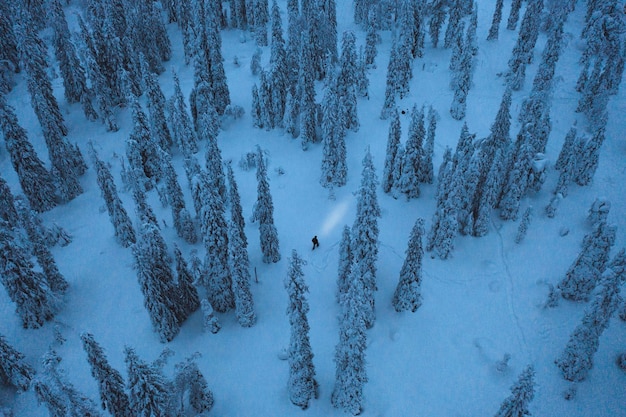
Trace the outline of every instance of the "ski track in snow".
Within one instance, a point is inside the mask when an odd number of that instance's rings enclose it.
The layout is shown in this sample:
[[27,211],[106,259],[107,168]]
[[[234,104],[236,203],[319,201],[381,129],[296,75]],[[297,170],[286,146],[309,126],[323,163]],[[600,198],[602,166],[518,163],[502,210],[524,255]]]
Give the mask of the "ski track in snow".
[[530,358],[532,359],[532,353],[528,346],[527,339],[513,300],[513,295],[515,291],[515,286],[513,277],[510,270],[504,246],[504,241],[500,229],[496,224],[492,216],[491,222],[498,237],[499,242],[500,256],[506,275],[507,299],[507,303],[510,315],[513,321],[518,329],[517,336],[519,344]]
[[314,268],[316,272],[320,273],[326,270],[327,266],[328,267],[330,255],[334,252],[339,243],[340,242],[336,241],[327,249],[323,251],[323,255],[319,258],[322,258],[318,260],[318,257],[314,257],[313,253],[309,256],[307,261],[310,266]]

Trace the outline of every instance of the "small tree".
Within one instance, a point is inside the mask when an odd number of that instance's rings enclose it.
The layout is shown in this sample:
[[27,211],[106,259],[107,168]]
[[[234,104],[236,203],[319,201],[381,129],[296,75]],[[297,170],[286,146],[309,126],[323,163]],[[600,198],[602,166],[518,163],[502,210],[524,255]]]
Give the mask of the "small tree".
[[125,361],[127,365],[128,381],[127,385],[129,393],[130,405],[133,414],[149,417],[156,417],[170,414],[171,394],[170,383],[163,374],[161,369],[156,364],[149,364],[139,358],[134,349],[127,346],[124,351],[125,353]]
[[534,380],[535,372],[533,366],[529,365],[523,370],[515,384],[511,388],[511,395],[502,404],[495,417],[522,417],[530,414],[528,408],[530,403],[534,397],[535,389],[535,384]]
[[6,340],[4,336],[0,335],[0,382],[11,385],[22,391],[26,391],[29,387],[35,373],[34,369],[24,360],[25,356],[20,352],[13,348]]
[[422,237],[424,233],[424,219],[418,218],[411,232],[411,233],[404,263],[400,272],[400,278],[393,297],[392,304],[397,312],[409,310],[414,313],[421,305],[422,260],[424,253],[422,242]]
[[178,402],[177,412],[184,416],[186,406],[186,399],[193,411],[199,415],[204,415],[204,413],[208,413],[213,406],[214,402],[213,394],[208,387],[207,381],[199,369],[194,356],[188,358],[184,361],[176,365],[176,372],[174,380]]

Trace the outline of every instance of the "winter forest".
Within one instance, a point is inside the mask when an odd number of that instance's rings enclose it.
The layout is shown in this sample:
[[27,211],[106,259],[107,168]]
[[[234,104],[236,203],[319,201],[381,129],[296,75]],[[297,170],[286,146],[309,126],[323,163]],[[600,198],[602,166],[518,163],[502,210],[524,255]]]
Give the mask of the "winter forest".
[[626,416],[626,303],[620,293],[626,279],[626,149],[626,95],[622,83],[626,58],[626,4],[613,0],[0,0],[0,346],[0,416],[336,416]]

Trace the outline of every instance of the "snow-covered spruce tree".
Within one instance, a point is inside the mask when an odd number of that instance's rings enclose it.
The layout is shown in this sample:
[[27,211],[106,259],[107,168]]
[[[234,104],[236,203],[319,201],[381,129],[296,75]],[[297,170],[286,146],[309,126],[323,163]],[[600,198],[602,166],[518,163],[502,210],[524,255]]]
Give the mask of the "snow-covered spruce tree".
[[56,189],[50,174],[45,167],[43,162],[38,157],[32,145],[28,140],[26,130],[19,125],[17,118],[12,108],[8,106],[3,96],[0,99],[0,124],[4,137],[5,145],[10,157],[14,169],[17,174],[22,190],[28,199],[32,208],[39,212],[44,212],[56,206]]
[[347,180],[346,148],[345,139],[345,127],[343,119],[343,113],[340,108],[340,96],[337,94],[336,81],[333,76],[329,74],[330,79],[327,86],[322,104],[323,119],[322,124],[323,152],[320,182],[322,186],[327,188],[340,187],[346,184]]
[[171,415],[171,384],[163,374],[162,370],[154,364],[150,364],[140,359],[133,348],[126,346],[124,350],[128,376],[127,386],[129,394],[130,406],[134,415],[140,416],[153,417]]
[[422,260],[424,253],[422,242],[422,238],[424,234],[424,219],[418,218],[411,232],[404,262],[400,274],[400,278],[392,299],[392,304],[397,312],[406,311],[415,312],[421,305]]
[[350,271],[353,260],[353,254],[351,248],[351,233],[350,228],[346,225],[344,225],[342,236],[339,249],[338,273],[337,280],[336,299],[339,304],[343,296],[348,292]]
[[201,223],[201,232],[206,252],[204,264],[205,271],[199,283],[206,288],[208,299],[217,312],[225,312],[235,307],[235,302],[232,287],[232,278],[230,267],[228,232],[228,224],[226,220],[223,202],[216,190],[209,187],[203,190],[202,195],[203,201],[200,215]]
[[429,28],[429,36],[430,36],[433,48],[437,48],[439,41],[440,33],[446,18],[447,12],[447,2],[444,0],[433,0],[430,4],[430,16],[428,24]]
[[245,220],[243,216],[243,211],[241,206],[241,202],[237,184],[232,167],[232,161],[230,160],[226,162],[228,186],[228,201],[230,202],[231,210],[231,222],[235,225],[240,236],[241,241],[244,248],[247,248],[247,238],[245,234]]
[[488,33],[487,40],[489,41],[498,40],[500,23],[502,18],[503,0],[497,0],[496,3],[491,25]]
[[263,69],[260,72],[258,93],[260,114],[260,120],[263,127],[268,131],[274,127],[273,122],[272,105],[271,101],[272,95],[271,87],[268,72]]
[[159,160],[161,164],[161,168],[162,176],[168,201],[171,207],[174,226],[178,236],[182,238],[187,242],[192,244],[197,242],[197,236],[194,223],[189,212],[186,207],[183,193],[177,178],[176,173],[172,165],[170,155],[159,147],[157,150],[160,155]]
[[361,281],[365,298],[367,302],[366,309],[363,313],[367,329],[373,327],[375,319],[375,303],[374,294],[377,289],[376,278],[376,265],[378,250],[378,239],[379,231],[377,218],[381,216],[380,208],[378,204],[376,191],[378,183],[371,154],[368,147],[364,158],[360,189],[358,193],[356,216],[352,229],[350,246],[353,254],[353,261],[350,272]]
[[63,371],[59,366],[61,359],[55,351],[50,350],[42,357],[43,368],[42,372],[33,383],[34,390],[39,402],[44,402],[52,416],[90,416],[97,417],[101,416],[97,406],[93,401],[75,388],[72,383],[68,380]]
[[448,18],[448,25],[447,25],[444,37],[444,48],[452,48],[454,41],[458,34],[464,31],[459,29],[462,22],[464,5],[465,1],[461,0],[452,0],[449,5]]
[[584,380],[593,366],[593,357],[598,349],[600,336],[608,326],[611,317],[618,308],[622,299],[619,294],[621,284],[624,278],[623,270],[625,260],[622,251],[622,256],[615,268],[622,273],[616,273],[614,269],[609,269],[603,274],[601,288],[590,307],[586,311],[581,323],[576,328],[572,334],[563,352],[555,361],[566,380],[578,382]]
[[268,46],[267,26],[269,19],[268,0],[254,0],[252,4],[253,4],[253,18],[254,26],[253,30],[255,37],[256,44],[259,46]]
[[425,159],[424,150],[424,142],[426,134],[424,119],[424,110],[414,105],[411,114],[411,119],[408,130],[408,137],[405,146],[404,153],[401,165],[401,172],[399,182],[399,190],[406,194],[407,198],[416,198],[420,196],[420,189],[419,184],[425,177],[423,164]]
[[575,123],[570,129],[566,135],[562,146],[554,166],[555,170],[560,170],[564,168],[570,156],[573,156],[574,152],[573,152],[576,141],[577,135],[577,127]]
[[32,255],[34,255],[43,273],[51,291],[60,297],[67,291],[69,284],[58,269],[56,262],[46,242],[46,238],[40,225],[41,221],[36,214],[28,205],[27,201],[20,197],[14,200],[19,217],[21,226],[25,231],[31,246]]
[[187,407],[186,401],[193,411],[199,415],[204,415],[210,411],[214,403],[214,398],[212,393],[204,376],[201,372],[195,360],[195,356],[193,356],[177,364],[174,384],[178,405],[176,406],[177,412],[183,416]]
[[500,217],[505,220],[516,219],[519,211],[521,200],[527,191],[532,173],[532,164],[535,153],[532,145],[524,140],[520,134],[510,155],[511,161],[511,167],[506,176],[502,196],[499,202],[500,213]]
[[4,336],[0,334],[0,383],[11,385],[21,391],[27,391],[35,374],[34,370],[25,360],[25,356],[8,343]]
[[24,328],[40,328],[44,322],[53,318],[58,309],[60,300],[57,295],[51,290],[44,274],[34,270],[34,266],[30,260],[30,255],[17,239],[14,232],[5,221],[0,221],[0,277],[9,297],[16,305],[16,312],[21,317]]
[[341,56],[339,59],[339,73],[337,76],[337,95],[339,98],[339,111],[343,114],[344,127],[348,130],[355,132],[359,130],[359,121],[357,113],[356,87],[357,73],[356,38],[353,31],[347,31],[343,33],[341,40]]
[[90,120],[95,120],[98,116],[91,103],[90,97],[91,93],[88,88],[85,71],[82,64],[79,60],[61,4],[59,0],[50,0],[48,3],[49,18],[53,29],[53,44],[56,57],[63,80],[65,97],[68,103],[81,103],[85,116]]
[[142,62],[143,82],[145,86],[146,103],[148,111],[149,124],[151,134],[158,146],[165,151],[169,151],[174,142],[167,123],[166,110],[166,99],[162,91],[158,81],[154,73],[150,72],[144,59]]
[[302,35],[302,48],[300,58],[300,64],[297,89],[297,94],[299,99],[298,108],[300,112],[299,127],[299,134],[302,139],[302,149],[307,150],[310,143],[317,142],[316,134],[317,114],[316,116],[317,109],[315,101],[315,76],[313,64],[313,47],[311,43],[311,30],[309,29],[306,33]]
[[432,184],[434,180],[434,168],[433,164],[434,150],[434,146],[437,123],[439,116],[437,111],[431,106],[429,106],[428,117],[428,125],[426,139],[423,145],[422,157],[423,157],[421,164],[422,168],[421,172],[422,176],[420,180],[424,183]]
[[366,33],[365,46],[365,64],[370,67],[376,68],[375,61],[377,54],[377,45],[379,36],[376,29],[373,25],[368,25]]
[[[133,128],[128,139],[137,143],[139,152],[141,157],[141,166],[146,177],[153,182],[159,182],[163,177],[161,170],[161,150],[155,139],[151,134],[149,124],[147,117],[138,101],[134,98],[130,98],[130,102],[132,110]],[[132,168],[137,169],[137,167]]]
[[181,306],[179,304],[179,300],[175,297],[176,289],[166,249],[158,228],[154,223],[147,221],[141,225],[139,239],[133,247],[133,254],[135,258],[137,276],[144,298],[144,305],[148,312],[153,326],[162,342],[172,341],[180,329],[179,319]]
[[593,135],[581,149],[582,153],[580,154],[576,164],[576,171],[574,174],[574,180],[577,184],[582,186],[589,185],[598,167],[599,161],[600,150],[605,138],[606,120],[605,118]]
[[307,263],[293,250],[289,262],[290,266],[284,283],[289,299],[287,314],[289,318],[290,328],[289,363],[289,378],[288,387],[290,399],[292,403],[304,409],[308,408],[309,403],[312,398],[317,398],[318,392],[318,385],[315,379],[315,369],[312,361],[313,356],[309,338],[309,326],[307,316],[309,307],[306,295],[308,288],[304,280],[304,274],[301,268]]
[[396,107],[391,114],[391,120],[389,125],[389,129],[385,160],[381,183],[383,192],[389,193],[394,185],[393,176],[396,164],[401,162],[397,160],[398,148],[400,144],[401,134],[401,128],[398,109]]
[[451,83],[453,87],[454,93],[453,99],[450,110],[451,116],[456,120],[460,120],[465,117],[467,96],[471,85],[471,77],[473,69],[473,56],[471,46],[460,37],[460,42],[462,42],[462,46],[459,50],[460,55],[458,59],[458,68],[455,68],[453,72],[453,79]]
[[109,216],[114,228],[116,238],[123,247],[128,247],[136,242],[135,232],[130,219],[117,192],[117,188],[108,166],[99,158],[93,145],[90,141],[90,150],[97,176],[97,182],[106,205]]
[[247,11],[247,4],[246,0],[234,0],[231,4],[230,11],[230,15],[231,19],[230,23],[230,27],[245,30],[248,28],[248,22],[247,17],[249,13]]
[[522,417],[530,414],[528,409],[530,403],[534,397],[535,391],[535,383],[534,379],[535,373],[533,365],[528,365],[519,376],[517,381],[511,388],[511,395],[504,400],[495,416],[496,417]]
[[527,233],[527,231],[533,216],[533,207],[531,206],[526,209],[523,215],[518,227],[517,233],[515,239],[515,243],[521,243],[524,239]]
[[271,30],[270,67],[271,101],[272,109],[271,113],[273,117],[272,124],[277,127],[282,127],[285,113],[289,79],[288,78],[288,62],[286,54],[285,45],[281,20],[280,9],[276,1],[274,0],[272,4],[271,13]]
[[82,341],[82,345],[87,355],[87,360],[91,369],[91,373],[98,385],[102,408],[115,417],[132,417],[128,396],[125,390],[124,381],[122,375],[110,365],[103,349],[97,342],[92,334],[88,333],[82,333],[80,337]]
[[457,177],[453,176],[454,166],[450,148],[447,148],[438,174],[437,207],[433,219],[431,229],[428,235],[426,250],[430,251],[434,250],[441,259],[447,259],[454,248],[454,238],[457,234],[458,226],[456,202],[457,196]]
[[183,323],[191,314],[200,308],[200,300],[198,292],[194,284],[194,278],[178,246],[174,245],[174,251],[176,274],[177,279],[176,292],[179,298],[178,302],[180,307],[177,311],[179,312],[178,319],[179,323]]
[[22,12],[18,23],[15,27],[17,39],[20,46],[22,64],[25,70],[27,85],[31,98],[31,103],[42,129],[52,167],[51,173],[55,179],[60,196],[63,200],[69,201],[83,192],[77,177],[86,171],[87,167],[78,147],[70,145],[64,138],[67,134],[67,129],[53,92],[51,83],[47,73],[47,57],[44,43],[35,32],[26,13]]
[[263,128],[267,122],[262,119],[262,112],[260,99],[259,94],[259,90],[256,82],[252,87],[252,95],[251,114],[253,126],[259,128]]
[[[127,24],[126,33],[127,43],[126,48],[136,54],[145,56],[150,71],[161,74],[164,70],[163,61],[168,61],[171,56],[171,43],[164,23],[162,17],[162,9],[149,2],[146,3],[138,3],[130,7],[125,7],[126,22]],[[141,69],[138,68],[137,75],[140,79]]]
[[175,73],[173,74],[174,84],[174,93],[167,104],[168,110],[169,120],[168,120],[173,139],[178,146],[183,155],[188,156],[198,152],[198,148],[197,139],[190,116],[187,110],[187,106],[180,86],[179,76]]
[[399,14],[400,28],[400,36],[405,39],[412,59],[423,56],[425,33],[425,26],[424,17],[426,13],[426,4],[422,1],[404,1],[400,6]]
[[565,276],[558,284],[562,297],[574,301],[578,301],[587,300],[597,284],[609,261],[609,254],[616,238],[617,227],[603,222],[594,226],[594,230],[583,239],[583,247],[573,264],[569,268]]
[[396,105],[397,81],[397,71],[396,67],[397,53],[398,55],[396,41],[392,45],[387,70],[386,79],[385,96],[380,116],[381,119],[386,120],[391,114]]
[[369,79],[367,73],[367,66],[365,62],[365,57],[362,45],[359,49],[359,54],[357,60],[356,86],[357,96],[362,97],[369,98]]
[[76,16],[77,21],[80,28],[80,32],[76,46],[84,62],[87,77],[90,81],[91,85],[91,90],[95,97],[94,97],[100,117],[107,131],[117,131],[118,127],[112,111],[113,103],[113,95],[105,77],[102,72],[96,60],[97,56],[93,38],[86,24],[80,16]]
[[229,243],[230,265],[232,276],[232,291],[234,296],[235,310],[236,316],[239,323],[242,327],[250,327],[254,325],[256,321],[256,315],[254,309],[254,303],[250,287],[249,260],[246,245],[242,239],[242,233],[237,224],[231,221],[229,224]]
[[15,200],[12,193],[10,188],[4,178],[0,177],[0,220],[4,220],[8,225],[11,229],[19,226],[19,219],[18,214],[15,207]]
[[11,3],[2,3],[0,6],[0,60],[4,63],[0,69],[0,92],[5,93],[10,92],[12,85],[12,74],[20,71],[19,54],[11,17]]
[[335,349],[335,363],[336,367],[335,384],[331,396],[331,402],[334,407],[342,409],[355,415],[360,414],[363,410],[363,388],[367,380],[365,352],[367,346],[366,323],[366,312],[370,307],[363,280],[354,271],[350,274],[348,292],[342,297],[341,302],[342,313],[340,321],[339,341]]
[[260,242],[264,263],[277,263],[280,259],[278,235],[274,222],[273,213],[274,209],[267,175],[267,170],[263,152],[259,146],[257,146],[257,170],[256,174],[258,186],[257,189],[257,200],[254,207],[253,216],[253,222],[258,221],[260,233]]
[[221,328],[218,318],[214,315],[214,310],[210,302],[206,299],[201,299],[201,307],[203,318],[203,325],[204,331],[209,331],[213,334],[216,334]]
[[509,61],[509,72],[507,76],[508,85],[512,90],[516,91],[521,89],[524,82],[526,66],[532,62],[533,56],[533,51],[539,34],[543,5],[543,0],[529,0],[526,10],[523,17],[517,41],[512,53],[513,55]]
[[507,20],[507,30],[515,30],[517,23],[519,19],[520,11],[522,4],[522,0],[512,0],[508,19]]
[[587,219],[588,223],[594,226],[600,223],[604,223],[607,221],[609,212],[611,207],[611,202],[603,198],[596,198],[588,211]]

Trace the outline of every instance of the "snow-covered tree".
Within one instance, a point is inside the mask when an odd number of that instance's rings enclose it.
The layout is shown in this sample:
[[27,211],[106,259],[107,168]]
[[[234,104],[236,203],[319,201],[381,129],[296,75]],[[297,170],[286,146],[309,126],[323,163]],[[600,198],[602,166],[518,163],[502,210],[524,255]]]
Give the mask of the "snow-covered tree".
[[277,230],[274,224],[273,213],[274,209],[267,176],[267,170],[263,152],[259,146],[257,148],[257,171],[256,175],[258,184],[257,191],[257,200],[254,207],[253,218],[253,222],[258,220],[260,232],[260,242],[264,263],[277,263],[280,259],[279,244]]
[[186,207],[183,193],[177,178],[176,173],[172,165],[170,155],[158,147],[158,151],[160,155],[159,160],[161,163],[161,168],[163,180],[168,201],[171,207],[174,226],[178,236],[182,238],[189,243],[196,243],[197,237],[194,223],[189,212]]
[[624,268],[626,261],[623,250],[616,258],[614,267],[606,270],[602,277],[601,289],[597,294],[592,304],[586,311],[581,323],[576,328],[572,334],[563,352],[555,361],[562,373],[564,378],[569,381],[581,381],[585,379],[593,366],[593,358],[599,346],[599,339],[601,335],[608,326],[611,317],[618,308],[622,300],[619,294],[621,284],[624,278]]
[[357,65],[356,41],[355,34],[351,31],[345,31],[342,36],[342,42],[341,55],[339,61],[339,73],[337,79],[337,93],[341,98],[341,110],[343,114],[344,125],[347,130],[358,131],[359,127],[359,122],[357,112],[356,79]]
[[11,385],[21,391],[27,391],[35,374],[34,370],[25,360],[25,356],[8,343],[4,336],[0,334],[0,382]]
[[283,126],[283,120],[285,113],[287,96],[289,84],[288,73],[288,61],[286,53],[281,20],[280,10],[276,1],[274,0],[272,4],[271,13],[271,25],[270,80],[272,96],[271,100],[272,109],[271,114],[273,115],[272,126]]
[[447,25],[444,37],[444,48],[451,48],[457,35],[464,31],[459,29],[462,22],[464,5],[465,1],[463,0],[452,0],[449,5],[448,18],[448,25]]
[[72,417],[85,416],[90,416],[97,417],[101,416],[96,405],[92,400],[76,389],[59,366],[61,359],[55,351],[50,350],[42,357],[43,371],[32,384],[36,395],[39,402],[45,403],[49,411],[52,416],[68,416]]
[[373,25],[368,25],[366,34],[365,57],[365,64],[374,68],[376,68],[375,61],[377,54],[377,45],[379,36],[376,29]]
[[174,142],[167,123],[166,108],[167,103],[158,81],[154,73],[150,72],[144,60],[142,60],[143,81],[145,85],[146,103],[148,112],[150,131],[152,136],[157,144],[165,151],[169,151]]
[[599,164],[599,160],[600,150],[605,139],[606,121],[605,118],[601,125],[595,131],[593,135],[583,146],[576,162],[576,171],[574,175],[574,180],[577,184],[582,186],[587,185],[591,182]]
[[509,67],[508,82],[511,89],[516,91],[522,88],[525,76],[526,65],[531,64],[533,57],[533,51],[539,34],[541,17],[543,8],[543,0],[530,0],[526,8],[522,21],[517,41],[512,53],[513,55],[509,62]]
[[225,217],[225,212],[222,200],[215,189],[208,187],[203,190],[203,199],[201,213],[201,232],[206,252],[204,265],[205,271],[199,283],[206,288],[208,298],[214,308],[219,312],[225,312],[235,307],[235,302],[232,287],[232,274],[230,270],[230,261],[228,235],[228,224]]
[[174,93],[168,103],[168,113],[169,117],[168,121],[174,142],[177,144],[183,155],[187,156],[198,152],[198,147],[196,134],[193,128],[193,124],[189,115],[183,94],[180,85],[179,76],[175,73],[173,74],[174,82]]
[[[424,113],[423,108],[419,108],[415,104],[411,113],[411,120],[409,125],[408,136],[405,146],[403,158],[401,165],[401,175],[399,181],[399,190],[406,194],[408,199],[419,197],[420,193],[419,183],[425,179],[424,168],[425,157],[424,152],[425,139],[426,133],[424,121]],[[429,164],[432,166],[432,159]],[[432,138],[434,141],[434,133]]]
[[304,409],[308,408],[310,400],[318,396],[318,385],[315,379],[315,369],[312,361],[313,355],[309,338],[309,327],[307,315],[309,307],[306,295],[308,288],[304,280],[304,273],[301,268],[307,263],[293,249],[287,276],[284,283],[289,299],[287,313],[291,329],[289,351],[289,378],[288,387],[290,399],[294,404]]
[[33,209],[39,212],[46,211],[56,206],[56,189],[50,174],[47,170],[28,139],[26,130],[20,126],[14,111],[5,101],[4,97],[0,97],[0,124],[4,137],[5,144],[22,189]]
[[394,185],[394,180],[393,175],[396,164],[400,163],[397,157],[399,145],[400,145],[401,132],[401,128],[398,109],[396,107],[391,114],[385,160],[381,184],[384,193],[389,193]]
[[201,308],[203,316],[203,327],[205,331],[209,331],[215,335],[221,328],[218,318],[214,315],[214,310],[210,302],[206,299],[201,299]]
[[144,298],[144,305],[148,312],[153,326],[162,342],[171,341],[179,331],[180,325],[178,318],[180,310],[179,300],[175,297],[176,289],[173,275],[164,243],[157,226],[153,222],[147,221],[141,225],[138,241],[133,248],[137,272],[137,276]]
[[80,337],[82,341],[82,345],[87,355],[87,360],[91,369],[91,373],[98,385],[102,408],[115,417],[131,417],[132,415],[128,396],[126,392],[123,378],[119,371],[115,369],[110,365],[103,349],[97,342],[91,333],[82,333]]
[[114,228],[116,237],[119,243],[124,247],[128,247],[136,242],[136,238],[132,223],[119,197],[115,183],[108,166],[99,158],[95,149],[92,143],[90,143],[94,167],[97,175],[97,182],[106,205],[109,216]]
[[424,219],[418,218],[411,232],[404,262],[400,274],[399,281],[393,296],[392,303],[396,311],[400,312],[409,310],[414,313],[421,305],[422,260],[424,253],[422,242],[422,238],[424,234]]
[[350,274],[348,292],[341,298],[342,313],[340,321],[339,341],[335,350],[335,384],[331,396],[331,402],[334,407],[342,409],[355,415],[360,414],[363,410],[364,397],[363,392],[364,385],[368,380],[366,369],[365,351],[367,346],[366,323],[366,315],[370,305],[363,280],[354,271]]
[[377,218],[381,216],[380,208],[378,204],[376,191],[378,183],[371,154],[368,148],[364,158],[360,189],[357,196],[356,218],[352,227],[350,248],[353,254],[353,262],[351,268],[351,281],[355,276],[360,280],[367,303],[363,318],[368,329],[374,325],[375,315],[374,294],[377,289],[376,278],[376,264],[378,253],[378,239],[379,231]]
[[503,0],[497,0],[496,3],[491,25],[488,33],[487,40],[489,41],[498,40],[500,22],[502,18]]
[[15,207],[15,200],[12,193],[10,188],[7,183],[5,179],[0,176],[0,220],[4,220],[10,228],[14,228],[19,226],[19,219],[18,214]]
[[522,0],[512,0],[508,19],[507,20],[507,30],[515,30],[517,23],[519,19],[520,10],[522,5]]
[[515,243],[521,243],[524,239],[527,233],[528,228],[532,219],[533,214],[533,210],[532,205],[526,209],[523,215],[518,227],[517,233],[515,239]]
[[434,146],[437,123],[439,116],[437,111],[431,106],[429,106],[428,117],[428,125],[426,139],[423,145],[422,160],[421,164],[422,168],[422,173],[421,181],[428,184],[432,184],[434,180],[434,168],[433,164],[434,150]]
[[179,314],[177,318],[180,323],[184,322],[191,314],[200,308],[200,300],[198,292],[194,284],[194,278],[178,246],[174,245],[174,251],[176,275],[177,279],[176,292],[179,298],[177,301],[180,307],[177,311]]
[[210,411],[214,403],[214,398],[212,393],[204,376],[201,372],[193,356],[176,365],[176,372],[174,380],[174,385],[176,389],[179,403],[178,406],[178,413],[184,414],[186,410],[187,401],[192,410],[199,415],[204,415]]
[[530,365],[523,370],[515,384],[511,388],[511,395],[504,400],[495,416],[496,417],[522,417],[530,414],[528,409],[530,403],[534,397],[535,391],[535,383],[534,379],[535,375],[534,367]]
[[21,317],[24,328],[40,328],[44,322],[53,318],[59,307],[59,298],[51,289],[44,274],[34,270],[34,266],[30,260],[30,255],[25,247],[21,245],[14,232],[5,221],[0,221],[0,277],[9,297],[16,305],[16,312]]
[[609,261],[609,254],[616,238],[617,227],[603,222],[594,226],[594,230],[583,239],[583,247],[573,264],[569,268],[565,276],[558,285],[562,296],[567,299],[575,301],[587,300],[597,284]]
[[323,152],[320,182],[322,186],[331,188],[345,185],[347,181],[346,146],[345,141],[345,127],[343,119],[343,113],[340,108],[340,97],[337,93],[336,83],[332,75],[327,75],[331,78],[326,89],[322,106],[323,117],[322,124]]
[[124,350],[128,376],[127,384],[131,409],[134,415],[148,417],[154,417],[170,415],[171,393],[170,383],[163,374],[162,370],[157,365],[147,363],[140,358],[133,348],[126,346]]
[[350,268],[352,264],[353,258],[351,247],[351,235],[350,228],[345,224],[343,231],[339,249],[338,273],[337,280],[336,299],[340,304],[343,295],[347,293],[349,285]]

